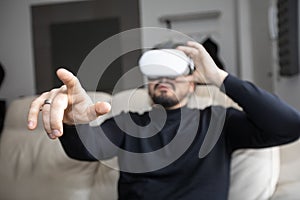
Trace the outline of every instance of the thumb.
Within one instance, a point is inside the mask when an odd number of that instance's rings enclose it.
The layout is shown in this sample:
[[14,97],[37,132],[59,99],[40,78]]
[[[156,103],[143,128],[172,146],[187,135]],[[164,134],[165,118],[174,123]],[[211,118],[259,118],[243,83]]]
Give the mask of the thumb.
[[95,105],[95,111],[97,116],[99,116],[103,115],[107,113],[111,110],[111,105],[109,103],[105,102],[97,102]]

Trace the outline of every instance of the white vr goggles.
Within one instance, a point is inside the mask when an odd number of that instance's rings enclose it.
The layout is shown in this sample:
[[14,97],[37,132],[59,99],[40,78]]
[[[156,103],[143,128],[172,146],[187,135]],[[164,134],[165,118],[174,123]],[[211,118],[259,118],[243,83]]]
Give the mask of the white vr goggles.
[[172,78],[183,75],[187,75],[191,74],[194,70],[194,64],[192,59],[188,57],[185,53],[179,50],[173,49],[160,49],[158,50],[151,50],[147,51],[143,54],[139,60],[139,66],[142,73],[149,78],[153,78],[168,77]]

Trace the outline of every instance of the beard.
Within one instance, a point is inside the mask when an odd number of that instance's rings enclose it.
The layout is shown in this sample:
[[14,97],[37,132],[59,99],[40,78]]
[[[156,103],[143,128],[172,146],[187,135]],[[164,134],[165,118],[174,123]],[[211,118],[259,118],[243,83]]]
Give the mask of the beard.
[[179,102],[180,101],[176,98],[172,98],[167,96],[163,94],[159,95],[152,95],[152,101],[156,104],[158,104],[164,107],[165,108],[169,108],[178,104]]
[[[179,100],[175,97],[177,96],[167,96],[167,95],[163,93],[157,94],[154,93],[150,96],[152,97],[152,101],[156,104],[158,104],[164,107],[165,108],[169,108],[174,106],[179,103]],[[174,84],[173,83],[169,83],[167,82],[172,88],[175,92],[176,89]],[[154,87],[154,91],[156,90],[159,85],[159,83],[157,83]]]

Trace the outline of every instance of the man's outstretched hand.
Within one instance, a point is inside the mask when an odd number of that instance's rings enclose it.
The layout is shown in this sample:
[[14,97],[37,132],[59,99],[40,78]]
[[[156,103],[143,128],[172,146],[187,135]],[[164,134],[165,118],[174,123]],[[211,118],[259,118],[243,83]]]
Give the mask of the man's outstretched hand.
[[31,103],[28,115],[28,129],[33,130],[37,127],[38,116],[40,112],[41,114],[44,128],[48,135],[51,139],[55,139],[63,134],[63,122],[70,125],[88,123],[96,118],[101,115],[105,114],[109,112],[111,108],[109,103],[103,102],[98,102],[94,104],[86,92],[82,87],[78,79],[72,73],[65,69],[58,69],[57,74],[58,78],[62,81],[64,85],[60,88],[56,88],[42,94],[38,97]]

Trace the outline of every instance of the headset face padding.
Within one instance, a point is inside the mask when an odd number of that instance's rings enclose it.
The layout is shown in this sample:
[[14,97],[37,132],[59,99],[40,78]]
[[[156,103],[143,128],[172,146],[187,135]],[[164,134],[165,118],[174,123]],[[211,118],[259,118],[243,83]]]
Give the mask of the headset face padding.
[[139,66],[142,73],[146,76],[150,78],[169,77],[174,77],[191,74],[194,70],[194,64],[191,58],[190,58],[183,52],[179,50],[173,49],[160,49],[158,50],[151,50],[147,51],[143,54],[139,60]]

